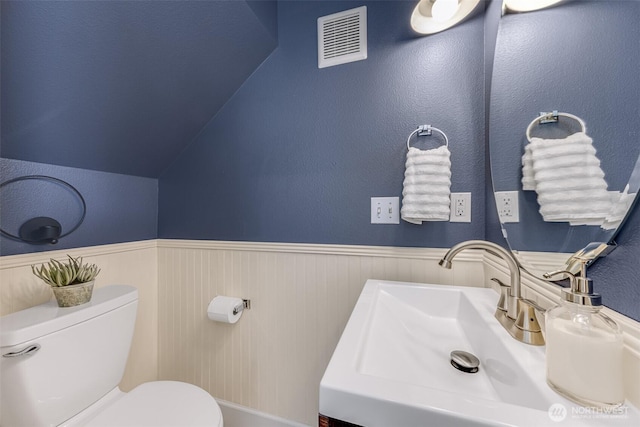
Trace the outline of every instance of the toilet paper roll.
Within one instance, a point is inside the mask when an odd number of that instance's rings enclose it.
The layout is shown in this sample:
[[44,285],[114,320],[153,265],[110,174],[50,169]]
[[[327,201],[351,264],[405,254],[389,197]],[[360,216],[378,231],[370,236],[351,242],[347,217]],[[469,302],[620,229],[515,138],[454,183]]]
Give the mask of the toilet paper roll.
[[210,303],[207,311],[209,319],[220,322],[233,324],[239,320],[242,314],[240,310],[234,315],[234,309],[237,307],[243,307],[243,300],[239,298],[223,296],[216,296]]

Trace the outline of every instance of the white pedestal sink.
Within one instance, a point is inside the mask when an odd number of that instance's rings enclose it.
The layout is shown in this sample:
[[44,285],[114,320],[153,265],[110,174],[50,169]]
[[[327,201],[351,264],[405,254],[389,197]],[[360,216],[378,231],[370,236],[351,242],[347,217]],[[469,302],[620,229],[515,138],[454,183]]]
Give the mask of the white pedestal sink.
[[[640,413],[628,404],[612,413],[595,413],[562,398],[546,385],[544,348],[521,343],[512,338],[494,317],[498,295],[492,289],[371,280],[367,281],[320,384],[320,414],[368,427],[507,425],[517,426],[640,425]],[[466,373],[456,369],[449,363],[452,350],[461,350],[474,354],[480,361],[479,372]]]

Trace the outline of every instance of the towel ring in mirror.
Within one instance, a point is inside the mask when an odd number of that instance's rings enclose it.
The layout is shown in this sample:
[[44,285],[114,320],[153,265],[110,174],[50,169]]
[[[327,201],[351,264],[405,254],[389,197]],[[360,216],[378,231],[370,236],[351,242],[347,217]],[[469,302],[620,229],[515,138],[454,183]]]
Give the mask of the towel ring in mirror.
[[71,190],[80,200],[82,207],[82,214],[79,220],[70,230],[63,234],[61,224],[53,218],[45,216],[41,216],[32,218],[23,223],[20,227],[17,235],[12,234],[0,228],[0,233],[6,237],[14,240],[32,244],[56,244],[58,240],[74,232],[82,223],[86,215],[86,203],[80,192],[73,186],[67,182],[60,179],[49,176],[41,175],[27,175],[7,180],[0,184],[0,190],[9,185],[17,182],[29,180],[38,180],[52,182],[63,186]]
[[569,113],[559,112],[555,110],[551,112],[541,112],[539,116],[532,121],[528,126],[526,130],[526,137],[529,142],[531,142],[531,132],[534,126],[537,124],[558,123],[559,117],[564,117],[572,119],[576,121],[580,124],[581,128],[581,132],[586,133],[586,125],[584,121],[579,117],[575,115]]

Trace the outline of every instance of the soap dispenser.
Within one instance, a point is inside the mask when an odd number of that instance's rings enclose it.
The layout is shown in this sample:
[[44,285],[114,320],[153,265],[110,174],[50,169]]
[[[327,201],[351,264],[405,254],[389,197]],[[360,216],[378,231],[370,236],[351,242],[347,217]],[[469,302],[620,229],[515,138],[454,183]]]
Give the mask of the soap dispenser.
[[579,273],[575,275],[566,271],[545,274],[547,278],[563,273],[569,276],[571,284],[570,289],[563,289],[561,304],[546,312],[546,357],[547,383],[554,390],[565,397],[584,406],[604,408],[616,408],[624,402],[623,378],[622,364],[623,352],[622,334],[618,325],[610,318],[601,312],[602,305],[601,296],[593,292],[591,280],[586,277],[586,265],[589,260],[577,258],[581,264]]

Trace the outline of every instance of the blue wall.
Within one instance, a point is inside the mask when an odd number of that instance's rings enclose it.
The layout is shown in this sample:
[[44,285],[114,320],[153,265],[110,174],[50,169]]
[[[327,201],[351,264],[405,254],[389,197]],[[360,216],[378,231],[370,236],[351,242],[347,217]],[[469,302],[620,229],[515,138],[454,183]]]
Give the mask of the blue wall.
[[[153,239],[157,237],[158,179],[130,176],[14,160],[0,159],[0,183],[13,178],[28,175],[46,175],[66,181],[77,189],[85,199],[87,207],[86,218],[77,230],[62,239],[55,245],[30,245],[0,236],[0,256],[114,243]],[[0,223],[3,229],[13,235],[17,235],[19,226],[27,220],[36,216],[49,216],[61,222],[64,233],[73,227],[81,216],[81,204],[73,193],[59,185],[46,182],[29,180],[9,184],[3,188],[1,198]]]
[[[481,14],[448,31],[428,37],[416,37],[409,27],[409,18],[416,1],[365,2],[368,8],[368,60],[318,70],[316,18],[363,5],[363,2],[304,2],[280,2],[278,8],[279,46],[160,178],[159,237],[172,238],[446,247],[466,239],[484,237],[484,179],[484,131],[483,18]],[[420,124],[431,124],[447,132],[452,154],[452,191],[473,193],[472,223],[429,223],[419,226],[402,222],[398,225],[370,225],[370,196],[401,196],[407,135]]]
[[155,178],[165,169],[276,46],[275,20],[276,4],[272,1],[234,1],[1,1],[2,19],[1,25],[2,95],[1,152],[7,158]]

